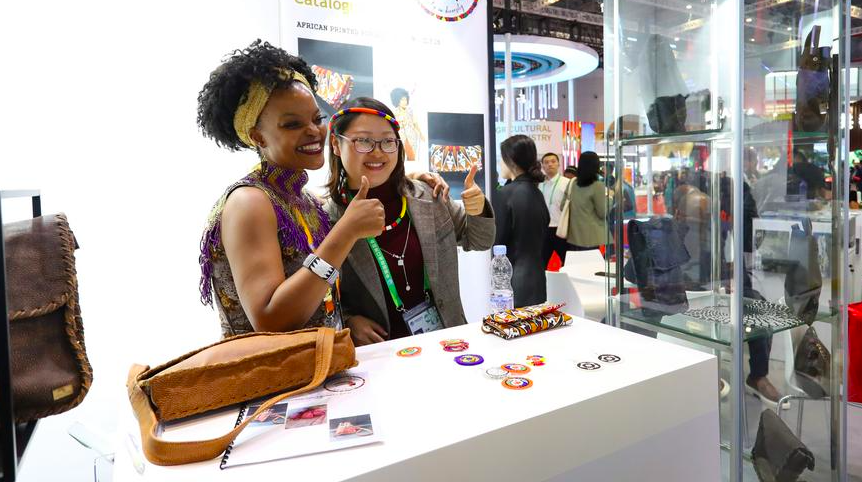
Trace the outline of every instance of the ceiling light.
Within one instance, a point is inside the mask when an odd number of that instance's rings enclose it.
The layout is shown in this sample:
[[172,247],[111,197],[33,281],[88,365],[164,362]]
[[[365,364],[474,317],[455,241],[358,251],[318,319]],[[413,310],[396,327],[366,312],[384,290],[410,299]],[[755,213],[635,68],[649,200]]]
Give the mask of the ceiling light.
[[755,38],[751,38],[750,40],[751,42],[755,42]]
[[676,42],[677,42],[681,39],[679,37],[675,37],[674,40]]
[[625,38],[629,41],[633,42],[637,42],[637,38],[631,37],[629,37]]
[[748,23],[749,23],[753,21],[754,20],[750,17],[749,17],[744,20]]
[[788,31],[792,31],[792,27],[787,27],[786,30]]
[[686,9],[690,9],[688,10],[692,9],[692,5],[691,4],[687,4],[686,7]]
[[669,45],[672,49],[676,49],[677,47],[677,45],[675,44],[669,44]]

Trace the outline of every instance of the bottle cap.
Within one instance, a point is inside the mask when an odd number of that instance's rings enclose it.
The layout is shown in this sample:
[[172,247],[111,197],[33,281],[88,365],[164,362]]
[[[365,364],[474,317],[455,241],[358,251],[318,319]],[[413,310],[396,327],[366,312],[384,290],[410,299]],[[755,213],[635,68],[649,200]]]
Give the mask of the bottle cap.
[[502,255],[506,255],[507,253],[506,245],[494,245],[493,248],[493,255],[495,256]]

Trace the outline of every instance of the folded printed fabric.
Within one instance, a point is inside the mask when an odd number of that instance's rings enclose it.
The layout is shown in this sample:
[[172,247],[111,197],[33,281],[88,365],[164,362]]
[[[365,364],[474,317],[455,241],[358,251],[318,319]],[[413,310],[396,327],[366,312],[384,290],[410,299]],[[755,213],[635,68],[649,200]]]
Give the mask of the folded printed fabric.
[[483,320],[482,330],[486,333],[491,333],[506,339],[511,339],[562,326],[572,324],[572,316],[559,311],[563,304],[556,304],[544,303],[525,307],[506,310],[486,316]]
[[354,86],[354,80],[352,75],[339,73],[313,64],[311,68],[317,80],[318,84],[316,92],[321,98],[337,111],[349,98]]
[[480,171],[482,168],[482,157],[483,151],[481,145],[463,146],[456,146],[432,144],[430,147],[430,155],[432,170],[435,172],[468,172],[474,164]]

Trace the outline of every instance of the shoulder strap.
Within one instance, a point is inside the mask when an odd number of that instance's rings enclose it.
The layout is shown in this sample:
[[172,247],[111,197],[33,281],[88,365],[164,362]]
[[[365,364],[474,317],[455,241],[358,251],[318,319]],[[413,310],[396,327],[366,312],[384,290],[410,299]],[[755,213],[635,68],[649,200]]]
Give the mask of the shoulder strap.
[[223,453],[240,432],[257,416],[285,398],[307,392],[319,386],[325,380],[330,368],[334,342],[335,330],[328,328],[322,328],[317,330],[315,371],[310,383],[298,389],[269,398],[254,414],[246,417],[245,421],[226,434],[216,438],[207,440],[174,442],[164,440],[157,435],[159,421],[150,403],[149,397],[144,393],[139,376],[149,368],[141,365],[133,365],[129,373],[127,385],[130,400],[140,428],[143,450],[148,460],[157,465],[176,465],[213,459]]

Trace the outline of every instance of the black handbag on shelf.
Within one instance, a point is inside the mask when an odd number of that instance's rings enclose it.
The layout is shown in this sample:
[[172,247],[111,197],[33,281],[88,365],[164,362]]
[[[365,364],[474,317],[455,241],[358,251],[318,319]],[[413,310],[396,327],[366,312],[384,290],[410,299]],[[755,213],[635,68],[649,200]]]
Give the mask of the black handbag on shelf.
[[793,225],[790,234],[790,240],[787,259],[792,261],[785,277],[784,290],[786,305],[800,318],[807,323],[811,324],[815,320],[819,307],[819,300],[823,283],[820,268],[819,253],[810,218],[803,218],[801,222],[801,227]]
[[825,113],[828,109],[830,86],[831,47],[818,47],[821,27],[818,25],[814,25],[806,38],[803,49],[798,60],[798,68],[796,80],[796,111],[794,117],[794,127],[797,131],[812,132],[817,132],[825,130],[827,117]]
[[684,312],[688,309],[682,266],[690,260],[690,255],[683,242],[684,234],[683,227],[670,218],[654,218],[647,221],[630,220],[627,227],[631,257],[624,268],[624,276],[628,281],[637,284],[641,299],[644,314],[648,316],[660,316]]
[[827,396],[830,382],[831,368],[831,354],[818,336],[813,327],[809,327],[799,344],[796,351],[794,366],[797,382],[800,388],[813,398],[823,398]]
[[661,134],[678,133],[687,131],[685,125],[687,116],[686,97],[680,94],[672,96],[664,96],[656,98],[654,102],[649,106],[647,113],[648,122],[651,129],[655,132]]
[[752,463],[758,478],[762,482],[795,482],[805,469],[814,470],[815,460],[812,453],[791,431],[787,426],[773,410],[767,408],[761,414],[755,445],[752,450]]

